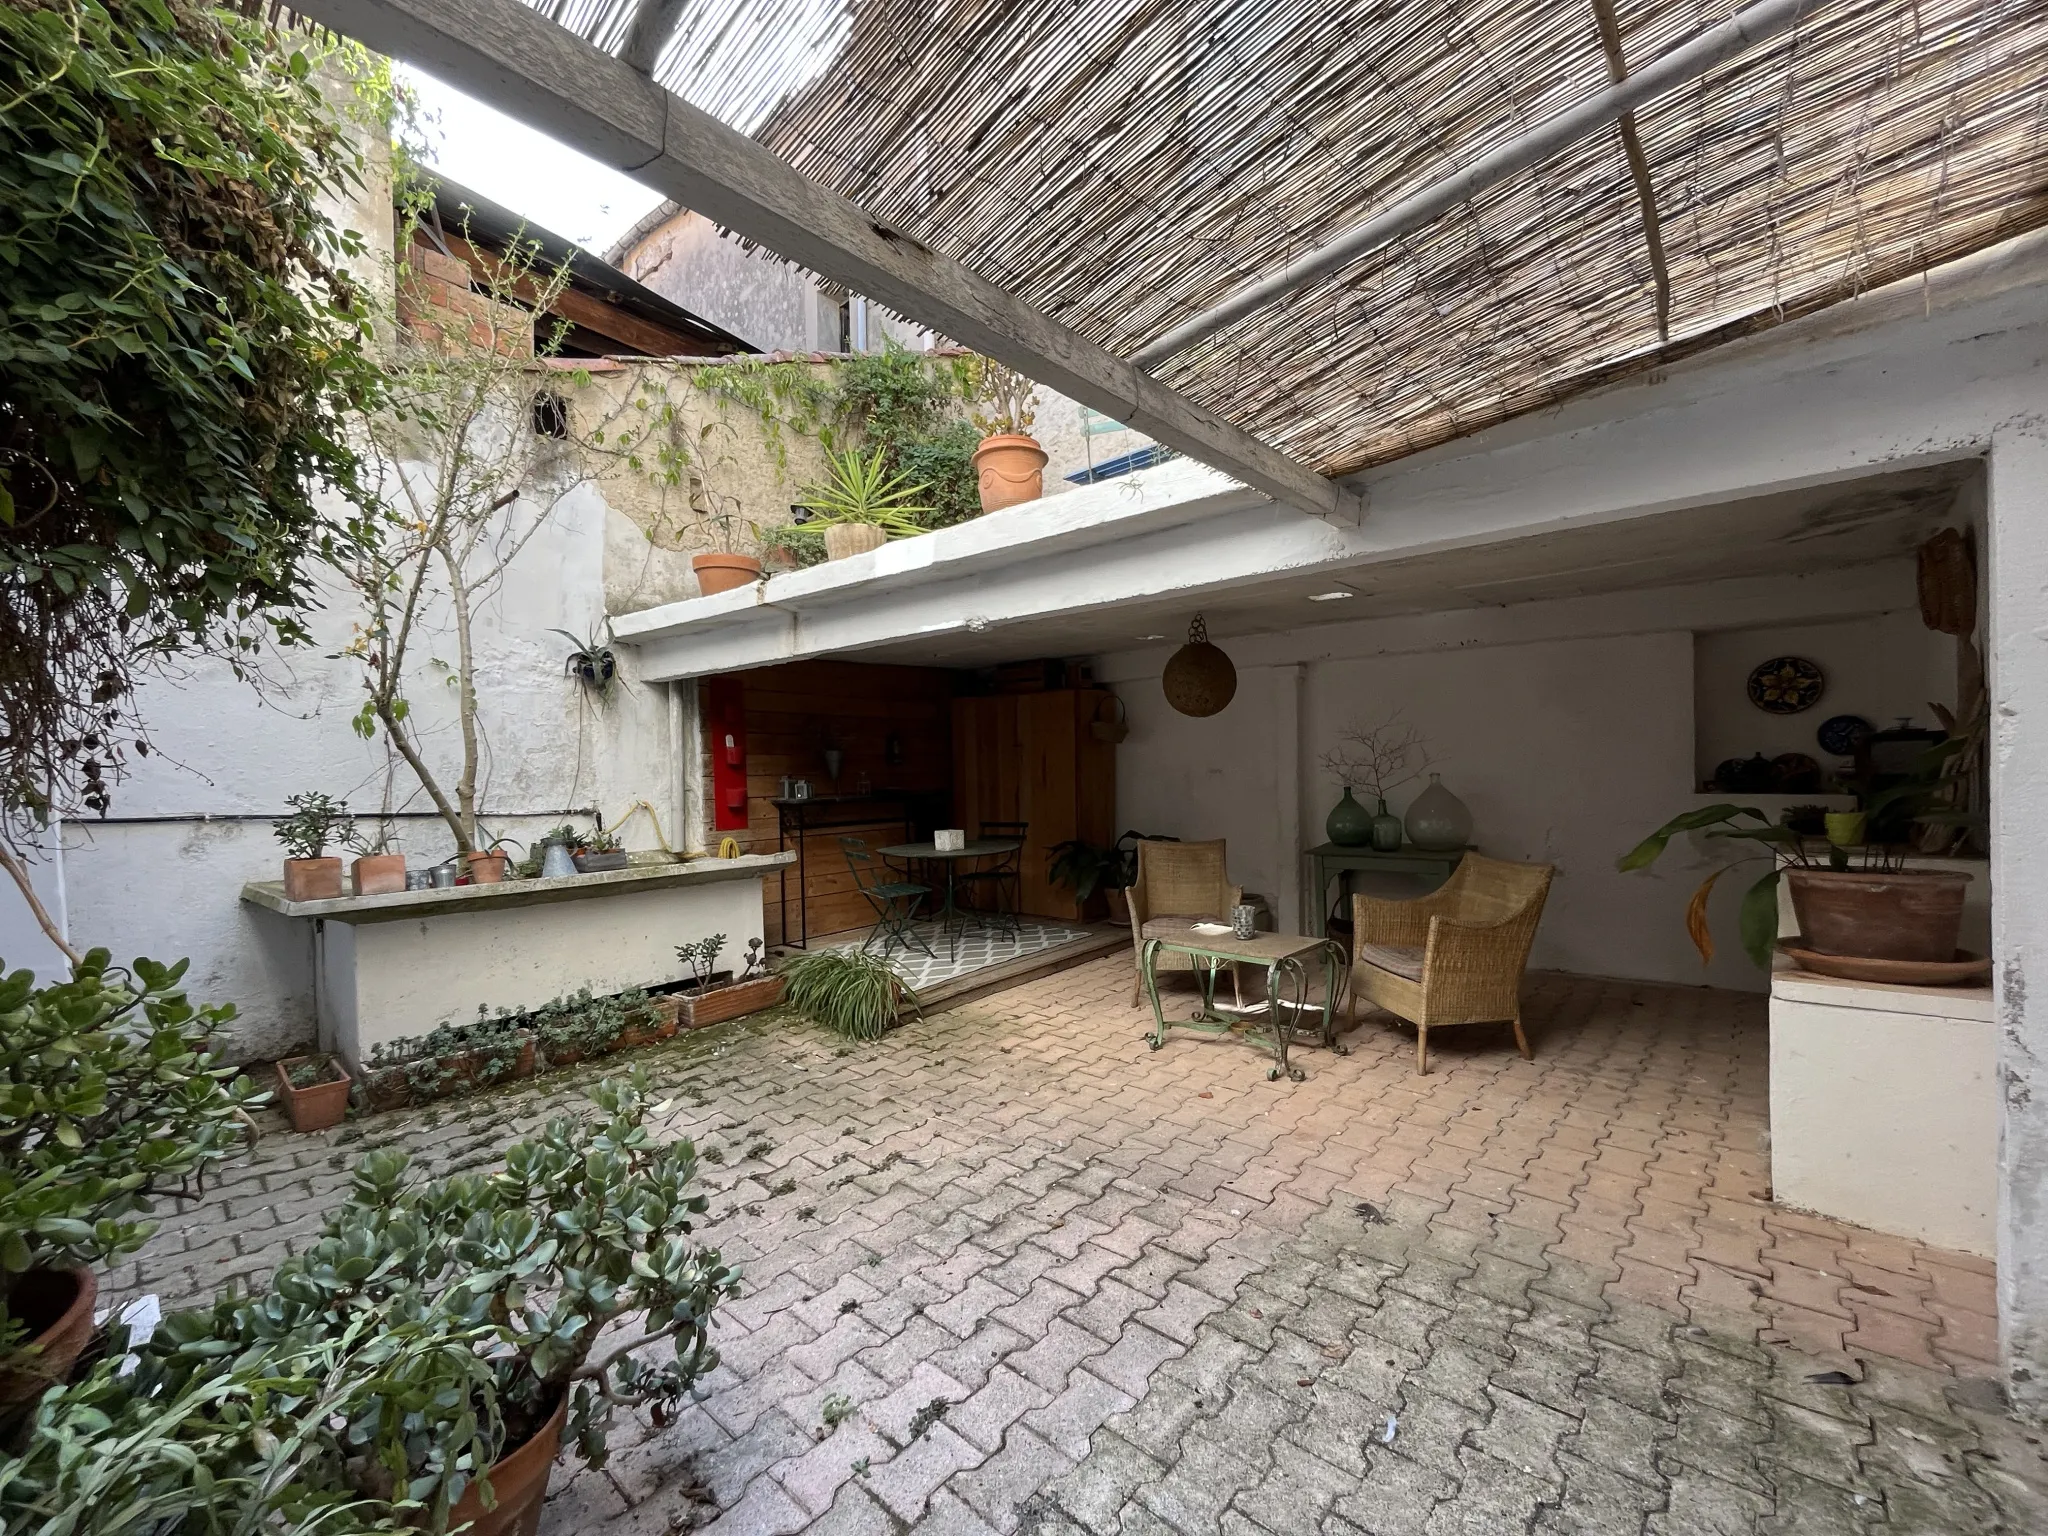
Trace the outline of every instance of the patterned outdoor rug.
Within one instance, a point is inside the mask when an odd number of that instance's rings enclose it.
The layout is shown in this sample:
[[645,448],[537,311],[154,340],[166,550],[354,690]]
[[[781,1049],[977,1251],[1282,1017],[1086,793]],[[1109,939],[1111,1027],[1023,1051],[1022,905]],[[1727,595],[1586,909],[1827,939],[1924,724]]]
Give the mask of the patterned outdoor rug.
[[[946,935],[937,925],[923,921],[914,926],[917,934],[934,952],[929,956],[917,948],[893,947],[886,956],[890,964],[914,990],[921,993],[974,972],[1048,951],[1090,937],[1085,929],[1024,918],[1015,933],[983,930],[970,924],[949,947]],[[859,941],[829,946],[842,949],[859,948]]]

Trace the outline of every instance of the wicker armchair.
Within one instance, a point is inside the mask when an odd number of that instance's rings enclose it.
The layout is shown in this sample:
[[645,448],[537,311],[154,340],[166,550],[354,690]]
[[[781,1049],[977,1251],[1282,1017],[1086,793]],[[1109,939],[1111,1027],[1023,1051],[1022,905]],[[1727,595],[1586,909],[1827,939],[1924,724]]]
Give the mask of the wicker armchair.
[[1468,853],[1442,888],[1416,900],[1388,900],[1360,895],[1353,898],[1355,934],[1351,1019],[1355,1026],[1361,997],[1417,1025],[1417,1072],[1428,1072],[1427,1035],[1431,1027],[1478,1022],[1512,1022],[1516,1043],[1525,1060],[1532,1055],[1521,1022],[1520,983],[1554,872],[1554,866],[1504,862]]
[[[1181,936],[1190,920],[1227,922],[1243,891],[1227,881],[1225,839],[1212,841],[1180,842],[1141,840],[1136,844],[1137,874],[1127,893],[1138,973],[1134,978],[1133,1007],[1142,1000],[1144,944],[1148,938]],[[1156,961],[1156,970],[1195,970],[1198,963],[1190,956],[1163,950]]]

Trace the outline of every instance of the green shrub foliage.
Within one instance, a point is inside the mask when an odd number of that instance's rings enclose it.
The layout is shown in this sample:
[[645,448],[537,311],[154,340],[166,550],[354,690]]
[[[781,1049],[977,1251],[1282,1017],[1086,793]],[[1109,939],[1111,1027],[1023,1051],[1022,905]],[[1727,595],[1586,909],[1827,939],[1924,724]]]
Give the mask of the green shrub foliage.
[[206,649],[244,658],[270,637],[301,640],[314,559],[353,533],[315,508],[317,486],[352,486],[357,466],[343,424],[378,393],[364,307],[339,265],[361,247],[322,216],[320,199],[353,186],[358,162],[316,90],[307,54],[256,24],[192,0],[12,0],[0,9],[0,799],[16,809],[104,809],[125,748],[141,743],[130,700],[136,677],[168,654]]

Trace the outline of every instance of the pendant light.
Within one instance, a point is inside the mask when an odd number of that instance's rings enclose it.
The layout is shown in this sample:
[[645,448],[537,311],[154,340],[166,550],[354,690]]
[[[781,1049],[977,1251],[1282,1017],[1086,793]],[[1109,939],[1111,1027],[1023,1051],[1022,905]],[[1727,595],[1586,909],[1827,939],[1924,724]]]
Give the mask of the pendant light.
[[1198,613],[1190,625],[1187,642],[1168,661],[1161,681],[1168,704],[1184,715],[1200,718],[1218,714],[1229,704],[1236,690],[1236,669],[1227,654],[1209,641],[1203,617]]

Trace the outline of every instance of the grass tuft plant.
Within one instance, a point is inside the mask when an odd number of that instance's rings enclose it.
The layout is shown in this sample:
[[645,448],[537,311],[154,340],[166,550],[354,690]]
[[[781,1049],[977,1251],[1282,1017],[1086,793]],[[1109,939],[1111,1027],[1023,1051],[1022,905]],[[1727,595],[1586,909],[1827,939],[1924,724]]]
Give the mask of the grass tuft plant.
[[858,949],[805,952],[786,958],[779,967],[787,982],[786,1001],[803,1016],[852,1040],[869,1041],[879,1039],[898,1021],[904,1007],[918,1008],[915,992],[881,959]]

